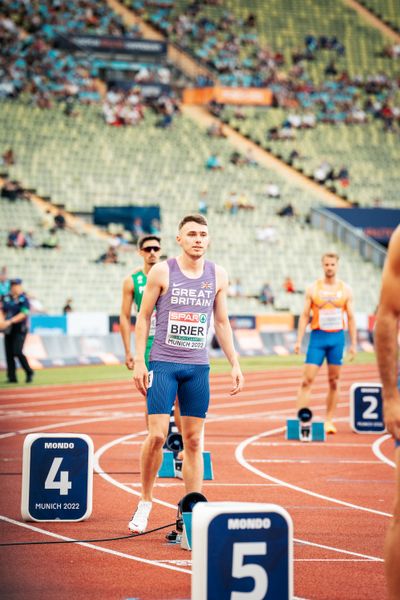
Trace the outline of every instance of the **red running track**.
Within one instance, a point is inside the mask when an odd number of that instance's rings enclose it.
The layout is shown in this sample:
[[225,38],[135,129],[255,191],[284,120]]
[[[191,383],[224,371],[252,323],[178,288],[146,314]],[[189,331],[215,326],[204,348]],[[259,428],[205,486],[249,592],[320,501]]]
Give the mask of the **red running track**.
[[[370,366],[344,366],[337,417],[338,433],[322,443],[285,442],[284,428],[287,417],[294,415],[294,400],[300,377],[299,367],[246,374],[246,390],[235,398],[229,397],[230,381],[227,375],[211,376],[212,399],[206,427],[206,449],[212,452],[215,480],[204,484],[203,492],[210,501],[232,500],[276,503],[284,507],[292,516],[294,523],[294,578],[295,598],[314,600],[378,600],[386,598],[382,558],[384,534],[390,518],[394,493],[393,446],[387,436],[359,435],[350,430],[348,415],[349,388],[353,382],[378,381],[376,369]],[[2,392],[0,447],[1,468],[0,527],[2,542],[68,539],[91,539],[124,535],[139,494],[139,448],[144,436],[143,400],[128,381],[99,384],[24,388]],[[181,600],[190,598],[191,553],[165,542],[165,530],[138,538],[104,543],[1,547],[1,594],[4,599],[97,599]],[[78,523],[23,523],[20,512],[22,452],[24,437],[31,432],[87,433],[93,438],[95,448],[94,507],[90,520]],[[150,526],[156,527],[174,522],[177,502],[184,494],[182,481],[162,479],[157,482]],[[323,370],[314,385],[312,404],[316,417],[323,417],[326,388],[326,374]]]

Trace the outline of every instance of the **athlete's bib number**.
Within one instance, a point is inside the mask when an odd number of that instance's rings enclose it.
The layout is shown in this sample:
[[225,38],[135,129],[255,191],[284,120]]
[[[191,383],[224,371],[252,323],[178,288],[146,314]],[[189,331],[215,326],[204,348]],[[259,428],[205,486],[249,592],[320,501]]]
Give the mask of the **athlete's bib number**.
[[203,349],[206,347],[207,333],[207,313],[182,312],[170,311],[169,313],[167,334],[165,343],[170,346],[192,349]]
[[320,329],[326,331],[335,331],[343,329],[343,321],[342,310],[339,308],[335,309],[320,309],[319,314],[319,321]]

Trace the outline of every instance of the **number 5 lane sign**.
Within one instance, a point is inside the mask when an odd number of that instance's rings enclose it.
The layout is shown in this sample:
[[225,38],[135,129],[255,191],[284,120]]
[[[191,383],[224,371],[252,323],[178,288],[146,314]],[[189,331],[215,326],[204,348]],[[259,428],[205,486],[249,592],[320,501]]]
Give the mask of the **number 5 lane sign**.
[[89,436],[82,434],[30,434],[25,438],[23,450],[22,487],[21,512],[23,520],[44,521],[78,521],[88,518],[92,511],[93,465],[93,442]]
[[215,502],[217,503],[199,503],[194,506],[192,518],[192,559],[193,563],[192,578],[192,600],[291,600],[293,596],[293,527],[290,515],[281,507],[270,504]]

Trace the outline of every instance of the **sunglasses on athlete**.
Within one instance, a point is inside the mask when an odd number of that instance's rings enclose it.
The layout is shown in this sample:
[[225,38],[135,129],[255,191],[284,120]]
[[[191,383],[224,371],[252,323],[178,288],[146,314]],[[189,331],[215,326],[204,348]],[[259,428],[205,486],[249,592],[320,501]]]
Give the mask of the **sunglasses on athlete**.
[[150,253],[151,251],[158,252],[161,250],[161,247],[157,246],[146,246],[148,247],[143,247],[141,250],[145,252]]

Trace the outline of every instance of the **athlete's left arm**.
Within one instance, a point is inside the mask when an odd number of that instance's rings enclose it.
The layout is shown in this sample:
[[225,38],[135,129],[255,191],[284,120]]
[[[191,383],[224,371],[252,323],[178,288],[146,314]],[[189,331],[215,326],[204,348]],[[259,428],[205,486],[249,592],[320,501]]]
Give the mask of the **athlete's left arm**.
[[350,338],[350,349],[349,347],[350,360],[353,360],[356,354],[357,350],[357,333],[356,324],[353,305],[353,296],[351,288],[348,286],[346,286],[347,292],[346,310],[348,322],[348,326]]
[[400,225],[393,234],[388,249],[388,253],[383,271],[380,298],[375,331],[375,346],[379,370],[383,386],[384,416],[387,429],[396,439],[400,439],[400,392],[397,385],[398,365],[398,331],[400,319]]
[[244,378],[240,366],[237,354],[234,347],[233,335],[228,315],[227,302],[228,278],[226,271],[217,265],[216,267],[217,293],[214,302],[214,320],[215,332],[220,345],[225,355],[232,366],[231,373],[233,387],[230,394],[235,395],[243,388],[244,382]]

